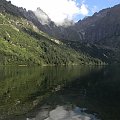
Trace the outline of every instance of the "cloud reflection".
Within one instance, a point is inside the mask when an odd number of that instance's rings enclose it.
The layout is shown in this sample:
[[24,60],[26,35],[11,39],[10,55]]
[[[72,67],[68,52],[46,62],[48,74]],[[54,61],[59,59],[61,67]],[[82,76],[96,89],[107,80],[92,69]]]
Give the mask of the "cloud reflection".
[[100,120],[96,118],[95,115],[89,114],[88,115],[85,111],[87,110],[84,108],[74,107],[73,110],[71,106],[58,106],[53,110],[51,111],[45,110],[39,113],[36,117],[31,119],[27,118],[27,120]]

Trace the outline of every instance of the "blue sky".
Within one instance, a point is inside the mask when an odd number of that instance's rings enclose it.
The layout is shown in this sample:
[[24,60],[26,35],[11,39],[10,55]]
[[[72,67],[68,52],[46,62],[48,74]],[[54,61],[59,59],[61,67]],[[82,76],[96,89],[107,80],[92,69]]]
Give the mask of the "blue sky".
[[75,22],[79,20],[84,18],[85,16],[89,16],[93,14],[96,12],[100,11],[102,9],[114,6],[115,5],[120,3],[120,0],[11,0],[12,4],[13,4],[20,7],[26,8],[27,10],[31,10],[36,11],[37,7],[40,7],[50,18],[53,21],[57,24],[62,24],[66,19],[75,21]]
[[[106,8],[113,7],[115,5],[120,4],[120,0],[84,0],[84,4],[87,6],[88,6],[88,8],[89,12],[87,16],[89,16],[93,15],[94,12],[97,12],[101,10]],[[81,14],[81,15],[74,16],[76,17],[74,19],[77,21],[80,19],[84,18],[85,16]],[[76,0],[77,3],[80,4],[83,2],[83,0]]]

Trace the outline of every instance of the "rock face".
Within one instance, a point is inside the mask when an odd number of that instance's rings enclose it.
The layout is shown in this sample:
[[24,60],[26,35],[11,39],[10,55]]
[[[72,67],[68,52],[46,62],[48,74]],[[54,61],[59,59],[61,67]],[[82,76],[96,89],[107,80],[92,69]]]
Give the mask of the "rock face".
[[34,13],[38,20],[42,25],[48,24],[52,21],[51,20],[47,14],[39,8],[38,7],[36,11],[34,11]]
[[21,16],[24,17],[22,13],[19,11],[18,7],[17,7],[13,5],[12,5],[10,1],[8,2],[5,0],[0,0],[0,12],[9,12],[9,13],[17,16]]
[[113,47],[118,47],[118,44],[120,44],[120,40],[115,41],[117,40],[115,39],[119,39],[120,33],[120,13],[119,15],[120,9],[120,5],[117,5],[112,8],[110,8],[100,11],[99,13],[95,13],[92,17],[89,17],[82,21],[80,21],[77,23],[76,24],[77,31],[79,31],[79,33],[82,33],[83,37],[84,38],[80,40],[91,43],[95,43],[108,46]]

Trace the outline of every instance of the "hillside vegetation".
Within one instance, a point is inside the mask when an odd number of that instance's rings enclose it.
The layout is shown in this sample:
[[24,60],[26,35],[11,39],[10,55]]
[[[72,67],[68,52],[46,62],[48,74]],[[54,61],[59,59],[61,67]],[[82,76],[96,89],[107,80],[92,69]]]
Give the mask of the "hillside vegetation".
[[67,47],[67,46],[58,40],[51,37],[39,30],[38,30],[36,26],[35,26],[30,22],[23,18],[14,16],[4,12],[5,13],[0,13],[0,64],[3,65],[31,65],[35,64],[40,65],[56,65],[83,64],[103,64],[103,62],[101,60],[93,58],[89,56],[87,56],[81,53],[79,53],[72,49]]

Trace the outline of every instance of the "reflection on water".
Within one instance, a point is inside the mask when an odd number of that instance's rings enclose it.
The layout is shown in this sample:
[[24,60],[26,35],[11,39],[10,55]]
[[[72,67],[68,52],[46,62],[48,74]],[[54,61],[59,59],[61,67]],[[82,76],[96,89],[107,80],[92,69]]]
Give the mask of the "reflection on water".
[[81,108],[74,106],[75,107],[71,106],[70,106],[66,105],[68,106],[58,106],[53,110],[49,111],[49,109],[44,109],[39,112],[36,116],[35,118],[27,118],[27,120],[100,120],[98,119],[97,119],[95,115],[91,114],[87,114],[86,112],[86,108]]
[[120,120],[120,113],[119,115],[120,107],[120,77],[119,72],[120,74],[120,68],[116,66],[110,67],[79,66],[72,66],[70,67],[46,67],[40,68],[36,67],[32,68],[22,67],[1,67],[0,70],[0,120],[99,120],[97,119],[106,120]]

